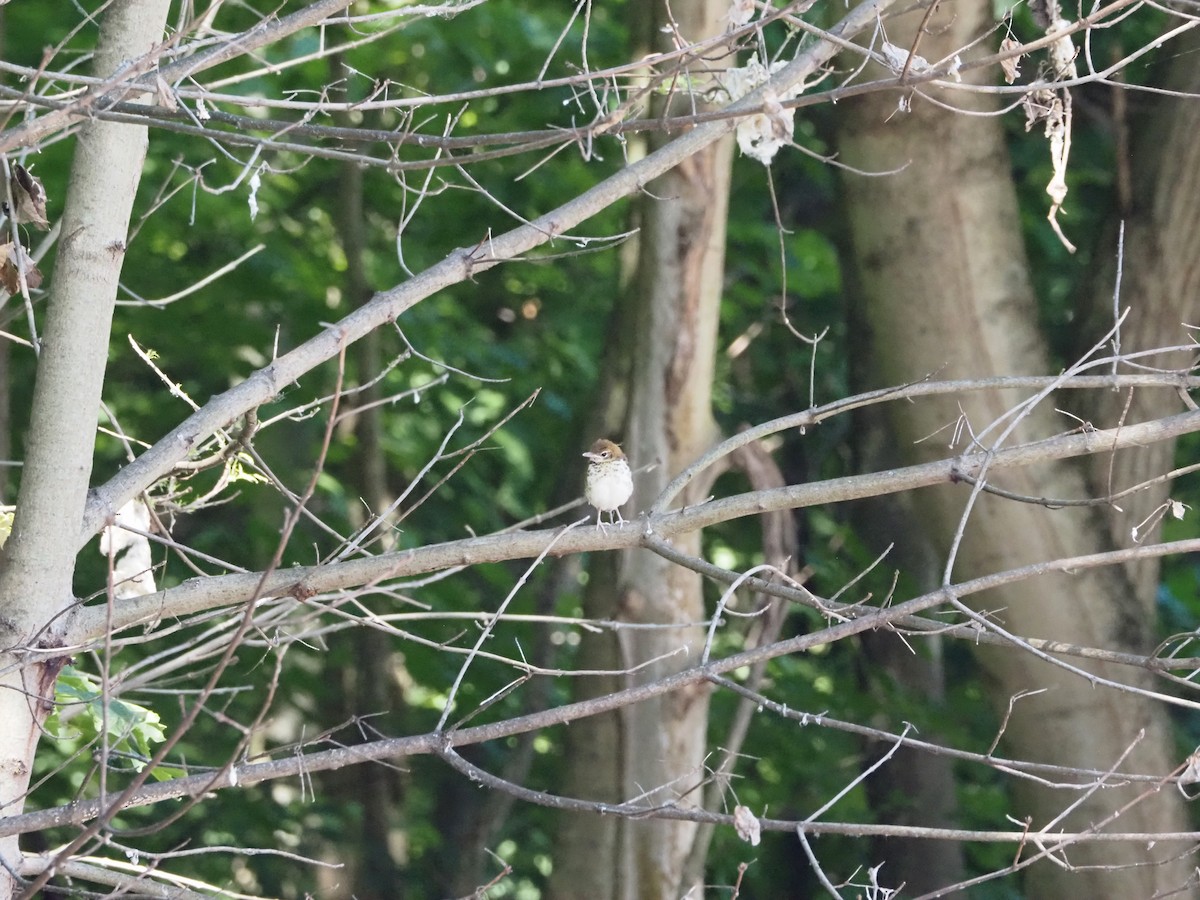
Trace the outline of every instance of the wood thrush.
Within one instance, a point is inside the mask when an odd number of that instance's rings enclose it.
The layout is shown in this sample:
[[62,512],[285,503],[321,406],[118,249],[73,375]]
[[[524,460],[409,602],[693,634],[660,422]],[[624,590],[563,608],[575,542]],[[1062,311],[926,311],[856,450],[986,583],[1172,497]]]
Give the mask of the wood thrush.
[[598,439],[589,450],[582,455],[590,460],[587,471],[585,491],[585,497],[588,503],[597,509],[597,528],[602,527],[602,516],[605,511],[609,513],[611,522],[624,522],[619,508],[630,499],[633,489],[632,475],[626,456],[618,445],[606,439]]

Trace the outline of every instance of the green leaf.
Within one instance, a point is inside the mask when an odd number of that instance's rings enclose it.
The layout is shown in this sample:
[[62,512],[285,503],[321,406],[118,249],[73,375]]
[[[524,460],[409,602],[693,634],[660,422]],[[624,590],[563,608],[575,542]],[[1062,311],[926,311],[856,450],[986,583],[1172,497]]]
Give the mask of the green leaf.
[[[46,723],[47,730],[58,742],[95,742],[104,730],[110,750],[129,755],[132,768],[140,772],[147,759],[153,754],[152,745],[165,740],[165,731],[158,714],[152,710],[122,699],[112,699],[104,703],[99,685],[95,678],[67,665],[60,674],[56,687],[55,709]],[[179,770],[161,766],[153,773],[157,781],[174,776]]]

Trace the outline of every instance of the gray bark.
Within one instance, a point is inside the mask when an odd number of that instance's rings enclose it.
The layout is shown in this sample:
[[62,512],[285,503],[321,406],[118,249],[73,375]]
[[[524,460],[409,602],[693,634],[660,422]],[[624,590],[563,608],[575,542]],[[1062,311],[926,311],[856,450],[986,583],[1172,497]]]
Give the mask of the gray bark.
[[[726,139],[689,158],[650,184],[642,206],[638,270],[617,325],[621,333],[608,373],[628,375],[614,392],[627,398],[621,437],[635,469],[657,461],[653,470],[637,475],[629,510],[646,510],[672,476],[711,444],[717,432],[711,414],[711,385],[724,261],[724,237],[732,143]],[[567,792],[610,801],[645,796],[645,804],[701,802],[708,702],[707,689],[698,686],[573,727]],[[694,823],[649,819],[637,821],[571,816],[564,822],[550,894],[558,898],[674,898],[685,893],[684,866],[697,829]],[[699,622],[705,615],[700,577],[643,550],[594,566],[587,613],[641,623]],[[625,670],[663,656],[659,661],[622,678],[603,679],[591,689],[605,691],[657,679],[695,663],[704,639],[700,628],[626,632],[592,641],[582,664]],[[712,0],[673,5],[673,20],[687,39],[698,40],[722,30],[728,3]],[[682,552],[699,553],[700,534],[695,532],[675,542]]]
[[[62,236],[45,322],[15,520],[0,570],[0,647],[0,722],[0,807],[7,815],[21,812],[41,725],[50,711],[56,677],[63,660],[45,652],[30,654],[26,648],[49,650],[61,645],[59,614],[71,604],[76,543],[87,497],[112,316],[130,216],[147,146],[146,127],[92,121],[82,126],[74,155],[62,223]],[[150,53],[163,34],[169,3],[165,0],[118,0],[105,12],[96,53],[95,72],[107,77],[129,61]],[[8,872],[16,868],[19,852],[15,838],[0,842],[0,897],[9,897],[14,887]]]
[[[1200,41],[1193,32],[1183,38],[1162,80],[1163,87],[1185,96],[1159,96],[1133,122],[1117,121],[1117,127],[1135,129],[1132,158],[1117,161],[1129,170],[1132,189],[1129,208],[1117,210],[1126,225],[1119,308],[1130,310],[1120,333],[1122,351],[1131,352],[1191,343],[1194,335],[1180,323],[1195,324],[1200,316],[1200,171],[1200,106],[1192,99],[1200,89],[1200,70],[1189,62],[1200,49]],[[1093,393],[1076,409],[1099,428],[1143,421],[1183,409],[1176,391],[1167,388],[1130,393],[1109,391]],[[1141,449],[1136,453],[1098,455],[1091,460],[1089,472],[1095,495],[1104,495],[1136,485],[1170,469],[1177,442],[1171,440]],[[1166,481],[1118,501],[1119,507],[1106,510],[1106,519],[1115,544],[1127,543],[1133,526],[1150,521],[1140,529],[1141,540],[1152,543],[1162,533],[1152,518],[1170,496],[1171,484]],[[1102,263],[1089,299],[1090,311],[1083,334],[1100,335],[1113,325],[1113,296],[1116,279],[1116,227],[1112,227],[1109,240],[1100,251]],[[1128,574],[1144,614],[1153,618],[1161,560],[1151,557],[1128,564]],[[1172,370],[1189,368],[1194,358],[1194,350],[1157,355],[1138,360],[1143,365]]]
[[[957,115],[915,98],[912,114],[897,113],[895,94],[857,101],[842,124],[843,161],[873,172],[908,164],[902,174],[878,179],[847,178],[855,258],[869,315],[867,347],[878,384],[896,384],[936,373],[943,378],[1051,371],[1040,335],[1002,132],[996,118]],[[1164,709],[1135,696],[1094,686],[1087,680],[1008,649],[982,648],[978,654],[992,698],[1001,711],[1019,691],[1047,689],[1017,702],[1004,738],[1012,756],[1104,771],[1132,747],[1120,770],[1166,776],[1177,764]],[[1145,611],[1131,600],[1130,585],[1120,570],[1096,570],[987,593],[976,602],[1016,634],[1147,652],[1151,635]],[[952,572],[956,579],[1109,548],[1109,531],[1094,510],[1052,510],[984,495],[973,510]],[[1149,896],[1187,884],[1188,868],[1171,847],[1094,844],[1071,849],[1068,869],[1045,861],[1030,869],[1029,896]],[[995,393],[898,407],[891,422],[898,445],[911,461],[943,453],[961,413],[969,425],[964,441],[1002,416],[1020,397]],[[918,52],[937,60],[985,29],[988,5],[960,4],[931,23]],[[1006,477],[1002,487],[1033,497],[1088,497],[1083,467],[1060,462]],[[944,559],[964,508],[967,487],[926,490],[917,497],[919,515]],[[1144,832],[1186,830],[1186,817],[1177,793],[1165,791],[1134,804],[1119,819],[1121,830]],[[1018,783],[1011,815],[1041,828],[1078,798],[1078,794]],[[1145,785],[1096,791],[1061,825],[1067,829],[1086,828],[1142,794]],[[1072,424],[1047,404],[1034,411],[1010,442],[1071,430]],[[920,13],[889,22],[889,39],[900,47],[911,45]],[[1147,688],[1150,677],[1115,666],[1088,665],[1094,674]],[[952,101],[960,107],[971,102],[958,93]]]

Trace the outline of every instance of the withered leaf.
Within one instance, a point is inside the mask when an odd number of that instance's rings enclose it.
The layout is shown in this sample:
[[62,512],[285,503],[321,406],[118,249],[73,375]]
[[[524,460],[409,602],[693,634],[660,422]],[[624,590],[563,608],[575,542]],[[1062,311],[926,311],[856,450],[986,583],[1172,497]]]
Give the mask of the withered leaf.
[[16,206],[15,220],[19,223],[29,223],[42,230],[48,230],[50,225],[46,216],[46,196],[42,183],[20,164],[13,164],[10,185],[13,199]]
[[173,112],[177,110],[178,105],[174,94],[164,78],[160,74],[156,74],[155,82],[158,104],[168,110]]
[[24,270],[25,284],[30,289],[35,289],[42,284],[43,276],[22,246],[10,241],[0,245],[0,285],[11,295],[20,294],[20,269]]
[[1028,92],[1022,97],[1021,104],[1026,113],[1026,123],[1025,130],[1029,132],[1036,123],[1047,120],[1061,118],[1062,102],[1053,91],[1043,88]]
[[[1014,56],[1001,61],[1001,65],[1005,79],[1008,84],[1013,84],[1019,76],[1019,70],[1020,56]],[[1000,50],[1002,53],[1010,51],[1020,46],[1021,43],[1011,38],[1005,38],[1000,45]]]
[[757,846],[761,840],[761,824],[758,818],[745,806],[737,805],[734,811],[734,820],[735,828],[739,837],[753,846]]
[[1040,29],[1046,30],[1054,20],[1060,17],[1060,8],[1057,0],[1031,0],[1029,7],[1032,17]]

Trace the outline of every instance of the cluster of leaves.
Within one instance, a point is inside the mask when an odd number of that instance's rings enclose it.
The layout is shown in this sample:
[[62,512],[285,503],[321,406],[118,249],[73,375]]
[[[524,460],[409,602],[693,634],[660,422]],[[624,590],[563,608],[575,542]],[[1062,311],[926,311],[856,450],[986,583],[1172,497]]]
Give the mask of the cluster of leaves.
[[[34,176],[22,164],[14,163],[11,167],[7,196],[2,205],[5,214],[13,224],[13,234],[20,235],[17,226],[26,225],[45,231],[50,229],[46,208],[46,194],[40,179]],[[42,285],[43,275],[33,262],[28,250],[16,236],[0,245],[0,285],[11,295],[21,294],[23,283],[26,291],[35,290]]]

